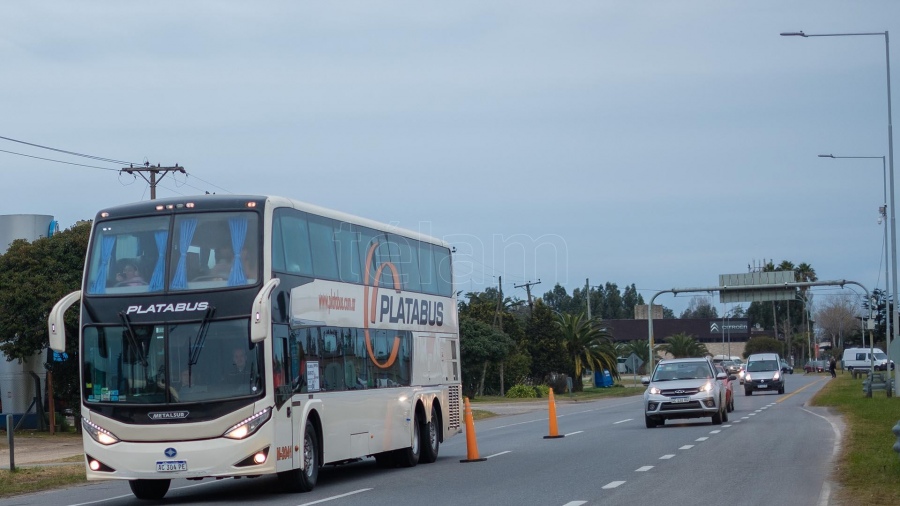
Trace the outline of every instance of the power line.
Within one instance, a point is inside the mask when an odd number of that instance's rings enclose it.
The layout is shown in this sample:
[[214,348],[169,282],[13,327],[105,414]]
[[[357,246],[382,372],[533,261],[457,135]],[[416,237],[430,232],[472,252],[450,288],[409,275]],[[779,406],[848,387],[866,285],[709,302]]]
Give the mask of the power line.
[[[134,169],[135,166],[140,166],[154,168],[147,163],[135,163],[80,153],[72,151],[55,148],[4,136],[0,136],[0,139],[34,147],[71,155],[112,163],[123,165],[129,165],[129,169],[115,169],[71,162],[48,158],[0,149],[1,152],[46,161],[96,169],[111,171],[139,172],[144,169]],[[227,193],[232,193],[232,192],[213,183],[205,180],[193,174],[185,171],[177,166],[168,169],[176,170],[185,174],[186,178],[190,176],[197,180]],[[189,187],[199,191],[209,193],[209,191],[189,184],[186,179],[180,185]],[[151,194],[154,193],[153,188],[154,184],[141,174],[140,174],[151,186]],[[158,165],[155,170],[161,173],[163,168]]]
[[72,165],[97,169],[104,170],[116,171],[118,169],[114,169],[96,166],[75,163],[41,157],[5,150],[0,149],[0,153],[1,152],[27,157],[47,161]]
[[2,136],[0,136],[1,139],[43,149],[91,159],[112,163],[125,165],[126,164],[133,164],[133,162],[129,162],[107,158],[70,151],[37,144]]

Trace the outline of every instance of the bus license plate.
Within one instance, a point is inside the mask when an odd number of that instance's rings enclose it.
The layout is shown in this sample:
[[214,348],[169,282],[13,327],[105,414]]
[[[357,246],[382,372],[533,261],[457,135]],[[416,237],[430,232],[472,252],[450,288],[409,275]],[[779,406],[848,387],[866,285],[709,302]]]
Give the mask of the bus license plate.
[[187,465],[186,461],[156,461],[156,468],[157,472],[168,472],[187,471]]
[[676,403],[685,403],[689,401],[689,398],[687,397],[675,397],[677,398],[672,398],[671,402]]

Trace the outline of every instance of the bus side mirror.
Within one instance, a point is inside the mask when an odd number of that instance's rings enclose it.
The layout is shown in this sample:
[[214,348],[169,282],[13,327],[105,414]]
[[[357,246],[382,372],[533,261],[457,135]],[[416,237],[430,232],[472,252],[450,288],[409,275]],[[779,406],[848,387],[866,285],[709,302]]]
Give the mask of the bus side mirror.
[[65,340],[65,334],[64,317],[66,310],[81,298],[82,292],[78,290],[67,295],[55,304],[48,317],[48,328],[50,348],[58,352],[64,352],[66,347]]
[[271,327],[271,308],[270,299],[272,291],[280,284],[280,279],[274,278],[266,283],[260,291],[254,300],[251,309],[250,338],[251,342],[256,343],[264,341],[269,335]]

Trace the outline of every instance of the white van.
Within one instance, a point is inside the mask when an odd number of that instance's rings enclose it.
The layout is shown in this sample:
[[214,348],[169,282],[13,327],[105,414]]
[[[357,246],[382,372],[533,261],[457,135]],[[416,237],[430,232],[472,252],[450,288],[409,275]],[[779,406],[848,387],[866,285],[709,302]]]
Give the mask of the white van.
[[[842,361],[843,367],[848,370],[859,369],[869,369],[871,366],[871,361],[874,356],[874,369],[883,371],[887,369],[887,355],[879,348],[848,348],[844,350]],[[891,369],[893,370],[895,366],[893,361],[891,361]]]

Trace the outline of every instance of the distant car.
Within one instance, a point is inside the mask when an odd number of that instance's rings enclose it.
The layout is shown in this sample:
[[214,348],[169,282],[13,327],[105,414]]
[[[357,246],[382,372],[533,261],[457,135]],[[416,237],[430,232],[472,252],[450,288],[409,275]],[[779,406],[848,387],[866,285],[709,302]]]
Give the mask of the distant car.
[[658,363],[651,377],[644,377],[641,381],[647,388],[643,395],[646,427],[651,428],[664,424],[667,419],[711,417],[713,424],[719,425],[728,420],[725,388],[720,380],[727,379],[727,374],[716,371],[711,360],[705,358],[688,358],[663,360]]
[[[734,375],[728,374],[726,370],[720,365],[716,365],[717,381],[721,382],[726,391],[726,412],[734,412],[734,406],[733,381],[738,378]],[[720,379],[721,373],[725,373],[727,377]]]
[[751,355],[748,359],[746,373],[744,379],[744,388],[746,397],[752,395],[754,390],[759,390],[776,391],[780,394],[785,394],[785,384],[781,367],[782,358],[776,353],[761,353]]
[[736,374],[740,369],[740,364],[732,360],[722,360],[718,365],[722,366],[727,374]]
[[793,367],[784,360],[782,358],[781,363],[781,371],[784,373],[793,374]]
[[828,370],[828,363],[823,360],[812,360],[807,362],[804,366],[804,370],[806,373],[819,372],[823,372]]

